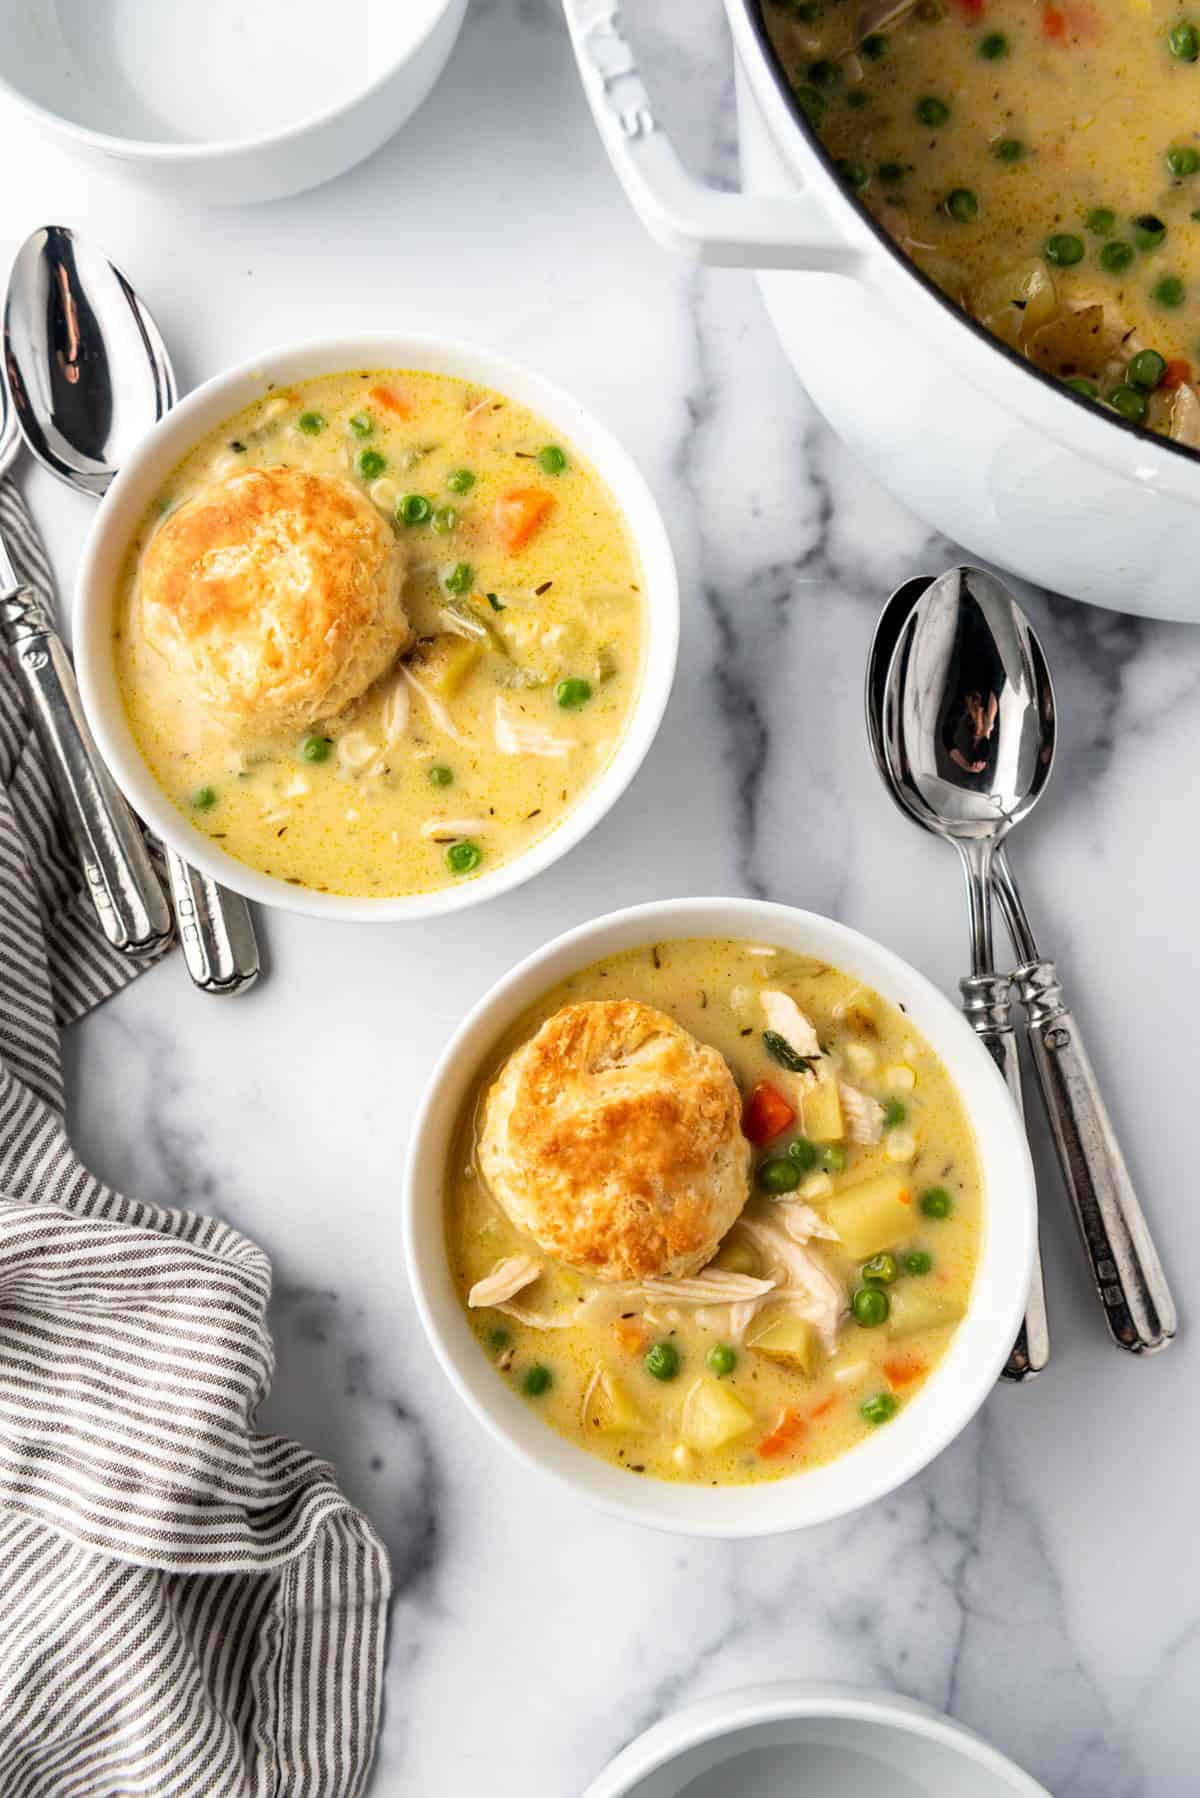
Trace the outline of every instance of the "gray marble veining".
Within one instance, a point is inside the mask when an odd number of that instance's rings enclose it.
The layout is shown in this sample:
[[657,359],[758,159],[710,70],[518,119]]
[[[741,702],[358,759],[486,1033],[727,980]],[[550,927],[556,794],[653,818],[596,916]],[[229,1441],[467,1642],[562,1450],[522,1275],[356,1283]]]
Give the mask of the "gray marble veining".
[[[277,1375],[267,1417],[324,1452],[388,1537],[397,1573],[385,1728],[375,1789],[389,1798],[572,1798],[635,1731],[691,1698],[757,1680],[806,1675],[890,1686],[950,1710],[1022,1762],[1060,1798],[1172,1798],[1190,1792],[1200,1648],[1191,1294],[1200,1289],[1200,1245],[1188,1168],[1197,1079],[1190,993],[1200,971],[1191,895],[1200,874],[1195,835],[1166,824],[1200,787],[1200,632],[1117,617],[1023,589],[1054,666],[1062,713],[1061,766],[1019,850],[1029,906],[1064,968],[1182,1304],[1182,1337],[1160,1360],[1134,1366],[1107,1346],[1044,1140],[1045,1248],[1056,1360],[1034,1388],[997,1391],[977,1423],[923,1475],[882,1505],[811,1535],[733,1546],[654,1536],[575,1508],[496,1452],[442,1382],[412,1316],[399,1249],[398,1187],[407,1123],[435,1054],[469,1003],[521,953],[596,911],[665,894],[748,890],[828,911],[884,939],[951,991],[967,957],[962,899],[945,853],[895,815],[872,770],[861,726],[861,683],[872,624],[887,590],[958,553],[881,493],[828,432],[785,363],[749,276],[677,264],[644,237],[609,170],[586,116],[554,0],[476,0],[459,48],[435,97],[391,146],[334,186],[274,207],[192,214],[76,168],[0,114],[0,151],[24,176],[0,196],[0,258],[46,217],[81,218],[147,293],[187,383],[273,342],[369,321],[434,328],[493,341],[574,388],[632,447],[661,501],[680,562],[686,614],[679,680],[659,742],[630,793],[593,837],[535,885],[465,919],[408,932],[269,919],[270,976],[244,1000],[199,999],[176,964],[157,968],[78,1031],[69,1049],[75,1135],[98,1172],[145,1198],[217,1209],[265,1244],[274,1259]],[[728,47],[717,1],[631,0],[627,10],[682,145],[711,179],[737,178]],[[29,478],[66,591],[88,514],[73,496]]]

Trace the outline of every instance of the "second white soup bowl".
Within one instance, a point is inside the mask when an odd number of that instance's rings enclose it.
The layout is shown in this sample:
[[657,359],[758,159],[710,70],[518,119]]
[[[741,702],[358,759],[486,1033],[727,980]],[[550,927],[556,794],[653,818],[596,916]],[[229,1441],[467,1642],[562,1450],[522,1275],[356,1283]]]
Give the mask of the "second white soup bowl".
[[[505,1446],[579,1495],[627,1519],[681,1533],[730,1538],[773,1534],[826,1522],[880,1498],[916,1474],[960,1433],[989,1394],[1012,1347],[1027,1297],[1035,1237],[1036,1199],[1028,1148],[1004,1080],[961,1014],[927,979],[886,948],[836,921],[786,906],[748,899],[714,898],[658,902],[610,914],[564,934],[514,968],[480,1001],[453,1036],[431,1077],[413,1128],[404,1185],[404,1247],[419,1313],[442,1368],[477,1419]],[[835,1462],[773,1482],[716,1488],[641,1478],[599,1459],[561,1437],[499,1375],[480,1349],[453,1284],[443,1216],[446,1160],[463,1102],[497,1044],[527,1008],[564,978],[603,957],[642,945],[698,937],[747,939],[824,960],[867,984],[905,1011],[947,1068],[972,1123],[983,1178],[985,1211],[978,1267],[969,1308],[937,1368],[913,1400],[886,1426]]]
[[[105,495],[86,543],[77,583],[74,646],[82,700],[101,755],[133,807],[156,834],[190,863],[248,899],[309,914],[378,922],[415,919],[455,912],[505,892],[549,866],[593,829],[628,785],[656,736],[673,682],[679,635],[679,587],[667,532],[650,489],[628,452],[584,407],[561,388],[506,356],[480,346],[432,337],[393,334],[337,337],[267,354],[206,382],[183,400],[149,432]],[[591,463],[624,516],[641,564],[646,617],[642,681],[625,732],[611,760],[557,827],[497,868],[456,886],[410,895],[375,898],[354,897],[296,886],[235,859],[185,818],[157,784],[138,749],[120,694],[113,652],[113,614],[130,545],[165,478],[202,439],[268,391],[355,369],[384,371],[410,369],[451,376],[494,389],[540,415]]]

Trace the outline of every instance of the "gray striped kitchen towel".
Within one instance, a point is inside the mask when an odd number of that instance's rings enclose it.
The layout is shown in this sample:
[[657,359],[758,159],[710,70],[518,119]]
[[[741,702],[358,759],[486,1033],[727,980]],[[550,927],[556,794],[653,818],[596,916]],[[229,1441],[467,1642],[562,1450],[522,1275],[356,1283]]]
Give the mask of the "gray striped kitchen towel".
[[[378,1728],[389,1574],[385,1550],[368,1522],[338,1492],[331,1469],[298,1445],[254,1427],[274,1364],[265,1321],[271,1267],[259,1247],[216,1220],[126,1199],[98,1181],[78,1161],[66,1134],[59,1031],[130,979],[134,970],[102,941],[57,817],[53,794],[8,661],[0,654],[0,1798],[350,1798],[364,1789]],[[0,481],[0,521],[26,577],[48,590],[46,563],[19,495]]]

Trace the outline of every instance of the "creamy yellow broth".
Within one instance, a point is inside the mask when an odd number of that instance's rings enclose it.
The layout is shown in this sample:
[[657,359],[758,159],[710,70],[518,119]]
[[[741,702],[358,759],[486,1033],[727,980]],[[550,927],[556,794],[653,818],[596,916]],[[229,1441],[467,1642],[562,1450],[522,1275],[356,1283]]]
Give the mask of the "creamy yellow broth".
[[[520,1308],[539,1318],[561,1318],[586,1305],[589,1316],[564,1328],[539,1328],[496,1309],[467,1309],[482,1351],[553,1429],[593,1453],[638,1475],[715,1484],[756,1482],[820,1465],[845,1453],[911,1402],[940,1360],[968,1303],[979,1249],[983,1200],[973,1132],[947,1072],[903,1014],[841,971],[789,953],[735,941],[690,940],[649,946],[598,962],[546,994],[487,1057],[458,1125],[447,1170],[446,1221],[449,1258],[461,1299],[504,1259],[530,1248],[491,1199],[478,1172],[475,1146],[483,1097],[507,1055],[562,1006],[586,999],[637,999],[659,1008],[724,1055],[748,1101],[744,1128],[755,1136],[759,1083],[787,1090],[789,1077],[764,1046],[761,994],[767,987],[791,995],[816,1027],[831,1070],[890,1109],[876,1145],[849,1142],[845,1114],[821,1121],[810,1103],[803,1114],[816,1138],[799,1138],[800,1120],[755,1147],[755,1187],[742,1218],[725,1237],[714,1265],[751,1275],[768,1265],[755,1226],[778,1227],[783,1212],[802,1205],[859,1242],[812,1238],[806,1246],[857,1310],[865,1287],[878,1294],[863,1307],[876,1320],[860,1324],[853,1309],[839,1315],[834,1353],[824,1352],[812,1331],[792,1328],[783,1302],[769,1297],[738,1339],[730,1306],[678,1304],[604,1286],[542,1256],[543,1274],[519,1295]],[[656,1379],[647,1365],[662,1365],[663,1344],[678,1366],[672,1377]],[[761,1186],[778,1182],[781,1163],[790,1189],[771,1196]]]
[[[338,374],[272,393],[210,434],[171,475],[132,547],[115,616],[114,652],[122,694],[137,743],[158,784],[189,820],[240,861],[289,882],[329,892],[378,897],[422,892],[469,879],[518,855],[562,820],[609,762],[628,721],[641,681],[645,616],[638,559],[626,523],[605,484],[574,448],[532,413],[501,394],[449,377],[408,370]],[[395,669],[342,716],[287,742],[239,743],[197,702],[184,677],[153,650],[138,625],[138,561],[160,519],[189,497],[238,469],[279,464],[354,479],[394,523],[412,559],[403,599],[418,640]],[[513,489],[549,495],[553,507],[522,548],[508,550],[497,534],[494,503]],[[429,517],[405,523],[404,501],[425,501]]]
[[1200,361],[1200,30],[1175,0],[923,0],[889,29],[855,45],[859,0],[763,0],[767,29],[799,101],[853,189],[912,259],[951,296],[1006,341],[1088,397],[1194,446],[1200,445],[1200,406],[1192,382]]

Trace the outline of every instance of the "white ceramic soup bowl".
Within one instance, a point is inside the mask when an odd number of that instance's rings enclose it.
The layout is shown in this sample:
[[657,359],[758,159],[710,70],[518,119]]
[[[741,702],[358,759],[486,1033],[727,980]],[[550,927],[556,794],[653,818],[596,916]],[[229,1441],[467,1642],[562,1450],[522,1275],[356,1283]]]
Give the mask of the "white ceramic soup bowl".
[[352,14],[321,0],[183,0],[0,0],[1,94],[75,155],[169,187],[172,197],[216,204],[266,200],[307,189],[347,170],[385,142],[426,98],[450,55],[465,15],[467,0],[361,0]]
[[[917,1473],[962,1430],[991,1391],[1016,1335],[1028,1290],[1035,1234],[1035,1190],[1028,1148],[1006,1087],[989,1056],[959,1012],[928,980],[887,949],[839,922],[804,911],[752,899],[712,898],[658,902],[614,913],[567,932],[517,966],[480,1001],[455,1034],[432,1074],[413,1127],[403,1189],[404,1247],[418,1310],[438,1359],[465,1403],[496,1438],[532,1466],[627,1520],[689,1534],[730,1538],[772,1534],[826,1522],[878,1499]],[[842,1458],[810,1471],[752,1486],[690,1486],[634,1476],[563,1439],[496,1373],[470,1328],[449,1269],[444,1222],[444,1174],[455,1125],[472,1083],[500,1040],[529,1005],[564,978],[603,957],[644,944],[699,937],[744,939],[823,959],[871,986],[907,1013],[948,1069],[974,1127],[985,1190],[985,1213],[978,1269],[967,1314],[930,1379],[894,1419]]]
[[1014,1798],[1050,1798],[1045,1789],[971,1731],[915,1700],[846,1686],[792,1682],[761,1686],[704,1700],[662,1720],[624,1749],[585,1792],[584,1798],[783,1798],[784,1794],[820,1793],[823,1798]]
[[[108,491],[85,545],[77,583],[74,648],[82,701],[102,756],[131,804],[154,832],[195,866],[251,900],[313,915],[371,921],[411,920],[453,912],[498,896],[542,871],[583,838],[601,820],[631,780],[655,737],[671,690],[678,644],[680,595],[671,547],[653,495],[630,456],[602,425],[561,388],[501,354],[472,344],[418,336],[344,336],[268,354],[204,383],[153,428]],[[200,439],[273,386],[288,386],[325,373],[377,369],[415,369],[455,376],[499,390],[543,417],[591,463],[614,497],[628,524],[641,561],[646,624],[643,679],[625,733],[610,763],[556,828],[515,858],[478,877],[435,892],[379,899],[320,893],[260,872],[229,855],[185,819],[154,780],[137,747],[120,694],[112,650],[113,608],[130,543],[162,482]]]
[[734,48],[743,192],[717,192],[690,178],[676,156],[610,0],[562,0],[587,94],[615,169],[646,227],[666,246],[706,262],[757,268],[764,299],[786,351],[820,410],[879,481],[924,519],[980,557],[1080,600],[1155,617],[1200,621],[1200,591],[1192,572],[1200,556],[1200,454],[1087,402],[984,330],[922,275],[844,184],[796,102],[766,38],[761,13],[770,0],[724,0]]

